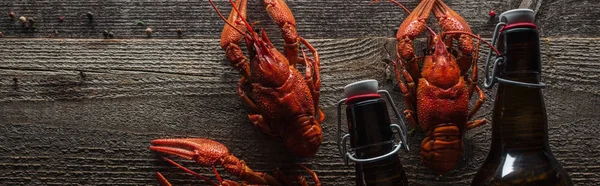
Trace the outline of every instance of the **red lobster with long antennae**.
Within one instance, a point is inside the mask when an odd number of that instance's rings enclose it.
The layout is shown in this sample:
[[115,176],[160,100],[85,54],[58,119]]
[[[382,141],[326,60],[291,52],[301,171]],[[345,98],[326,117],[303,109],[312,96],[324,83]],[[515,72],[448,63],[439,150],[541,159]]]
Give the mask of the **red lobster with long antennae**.
[[[242,76],[238,84],[238,94],[242,99],[256,114],[248,115],[252,123],[263,132],[272,136],[283,138],[286,147],[298,156],[307,157],[315,155],[322,141],[322,130],[320,124],[324,119],[324,113],[317,107],[320,93],[320,77],[319,73],[320,61],[318,53],[306,40],[298,36],[295,29],[295,21],[290,10],[282,0],[264,0],[267,11],[272,18],[281,28],[285,43],[284,51],[285,55],[279,52],[270,41],[263,29],[260,37],[246,20],[246,0],[238,0],[237,6],[232,0],[228,0],[233,9],[228,20],[223,16],[213,2],[209,1],[218,14],[226,23],[221,36],[221,47],[225,50],[227,58],[232,66],[239,71]],[[155,151],[178,156],[195,161],[204,166],[213,167],[220,164],[229,172],[239,177],[246,182],[253,184],[281,185],[280,181],[289,185],[287,179],[275,179],[267,174],[253,171],[245,163],[229,153],[228,149],[220,143],[210,140],[198,138],[189,139],[162,139],[154,140],[150,148]],[[311,51],[313,58],[308,58],[303,50],[302,57],[298,57],[300,42]],[[250,58],[245,57],[237,43],[244,38]],[[210,183],[214,183],[192,171],[166,159],[169,162],[179,167],[189,173],[201,178]],[[296,62],[306,66],[304,77],[295,67]],[[316,185],[321,185],[315,173],[302,166],[306,170],[312,175]],[[163,185],[170,185],[159,172],[158,179]],[[234,185],[236,182],[219,180],[222,185]],[[302,178],[299,183],[306,185]]]
[[[474,35],[464,19],[440,0],[422,0],[412,13],[395,0],[388,0],[401,6],[409,15],[399,27],[396,37],[397,39],[396,56],[399,63],[393,62],[397,80],[404,97],[407,108],[404,113],[410,124],[415,128],[422,128],[426,135],[421,144],[421,161],[438,174],[444,174],[455,168],[463,152],[463,146],[462,137],[464,132],[487,123],[485,119],[469,121],[481,106],[485,98],[483,91],[477,85],[477,70],[478,50],[481,41],[493,48],[489,43]],[[413,40],[427,29],[430,33],[426,57],[417,57],[413,45]],[[444,32],[440,36],[435,34],[431,28],[427,27],[426,22],[432,10]],[[475,90],[477,90],[479,98],[472,109],[468,108],[470,99]],[[474,48],[472,37],[476,38],[480,41]],[[458,49],[452,46],[453,41],[458,42]],[[469,68],[472,68],[472,78],[468,75]],[[422,67],[419,71],[419,62],[422,62]],[[402,75],[405,81],[400,80]],[[375,0],[371,3],[379,1]]]
[[[299,37],[295,29],[295,20],[290,10],[283,0],[264,0],[267,11],[273,20],[281,27],[283,37],[285,42],[284,55],[275,48],[263,30],[261,36],[255,32],[245,19],[246,0],[238,0],[238,8],[234,7],[224,28],[221,37],[221,46],[225,51],[230,64],[240,72],[242,76],[238,84],[238,94],[255,114],[248,115],[251,122],[259,129],[269,135],[282,138],[285,146],[297,156],[310,157],[315,155],[322,141],[322,130],[320,125],[325,117],[323,113],[318,107],[320,91],[320,61],[317,51],[304,38]],[[303,57],[298,57],[300,42],[312,52],[313,58],[308,58],[303,51]],[[244,37],[250,58],[246,58],[237,43]],[[296,62],[306,66],[304,77],[295,67]]]

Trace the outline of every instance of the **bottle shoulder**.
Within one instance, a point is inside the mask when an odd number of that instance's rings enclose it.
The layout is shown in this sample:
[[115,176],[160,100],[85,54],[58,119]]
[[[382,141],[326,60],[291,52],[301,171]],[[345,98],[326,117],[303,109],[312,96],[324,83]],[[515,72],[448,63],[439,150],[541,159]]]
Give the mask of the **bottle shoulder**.
[[495,157],[489,157],[474,178],[472,185],[529,185],[533,186],[542,185],[572,185],[570,178],[566,172],[550,152],[545,150],[514,150],[510,151],[507,151]]

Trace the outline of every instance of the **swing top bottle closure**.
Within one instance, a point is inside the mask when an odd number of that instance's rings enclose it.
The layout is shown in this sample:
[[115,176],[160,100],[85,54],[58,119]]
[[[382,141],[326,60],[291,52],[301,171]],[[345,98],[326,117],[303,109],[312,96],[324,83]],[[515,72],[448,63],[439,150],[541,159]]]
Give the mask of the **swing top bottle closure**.
[[[337,134],[339,151],[346,164],[350,161],[354,161],[356,185],[400,186],[407,186],[407,179],[398,156],[398,151],[403,148],[408,152],[408,147],[405,143],[407,130],[394,104],[390,104],[401,123],[392,125],[389,117],[387,104],[381,95],[385,95],[391,103],[391,96],[384,90],[378,90],[377,80],[364,80],[347,85],[344,89],[346,98],[341,100],[338,104],[338,127]],[[341,137],[341,126],[342,114],[341,107],[346,104],[346,110],[348,133]],[[395,140],[393,129],[395,129],[399,136],[400,140]],[[346,141],[350,141],[350,147],[348,150]]]
[[486,88],[490,88],[497,82],[498,86],[494,103],[492,119],[492,142],[490,151],[485,161],[473,179],[472,185],[533,185],[537,186],[572,185],[570,178],[551,152],[548,142],[548,125],[546,112],[541,89],[546,86],[540,82],[541,76],[541,64],[539,38],[537,27],[533,22],[535,16],[533,11],[528,9],[515,9],[503,13],[499,16],[500,22],[497,26],[492,42],[502,54],[494,60],[491,76],[489,74],[491,51],[486,61],[485,82]]

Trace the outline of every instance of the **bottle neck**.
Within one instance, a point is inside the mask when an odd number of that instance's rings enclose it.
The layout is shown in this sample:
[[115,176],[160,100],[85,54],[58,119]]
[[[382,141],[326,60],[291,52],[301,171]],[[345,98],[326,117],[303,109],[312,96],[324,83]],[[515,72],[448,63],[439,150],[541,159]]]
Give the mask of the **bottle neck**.
[[[547,124],[547,117],[541,89],[521,86],[507,83],[499,83],[494,107],[493,118],[493,144],[503,149],[547,149],[548,145]],[[538,84],[540,83],[541,62],[539,48],[539,41],[537,30],[528,28],[519,28],[506,31],[501,34],[499,42],[499,48],[503,53],[505,57],[505,62],[499,66],[500,70],[499,77],[515,81]]]
[[[493,137],[496,142],[502,142],[499,145],[506,149],[537,148],[546,148],[548,143],[547,124],[547,117],[541,89],[537,88],[531,88],[502,83],[499,83],[495,103],[493,116]],[[534,74],[529,74],[530,77],[523,76],[522,78],[516,78],[523,80],[527,79],[532,80],[537,79]]]
[[[378,157],[388,153],[394,148],[394,139],[386,103],[377,93],[371,97],[367,96],[359,97],[355,99],[349,99],[346,111],[350,136],[351,147],[355,154],[356,158],[364,159]],[[392,154],[392,155],[374,162],[364,163],[355,162],[356,178],[356,185],[407,185],[407,181],[406,176],[399,159],[398,154]]]
[[381,98],[377,98],[375,99],[368,99],[350,104],[346,109],[351,146],[356,151],[358,158],[372,158],[389,152],[388,148],[382,148],[382,145],[393,145],[393,133],[390,127],[391,123],[387,110],[386,102]]

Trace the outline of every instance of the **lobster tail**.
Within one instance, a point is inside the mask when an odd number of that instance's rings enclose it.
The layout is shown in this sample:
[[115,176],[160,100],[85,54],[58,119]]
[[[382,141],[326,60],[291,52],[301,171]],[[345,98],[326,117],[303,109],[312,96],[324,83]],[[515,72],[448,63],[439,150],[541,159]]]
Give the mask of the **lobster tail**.
[[311,157],[315,155],[322,141],[322,130],[319,121],[312,115],[303,115],[294,120],[292,124],[288,126],[285,130],[285,135],[283,136],[285,145],[289,149],[295,154],[301,157]]
[[427,166],[437,173],[442,174],[449,172],[455,168],[462,154],[462,135],[458,126],[452,124],[448,125],[441,125],[428,132],[426,137],[421,144],[421,161]]

